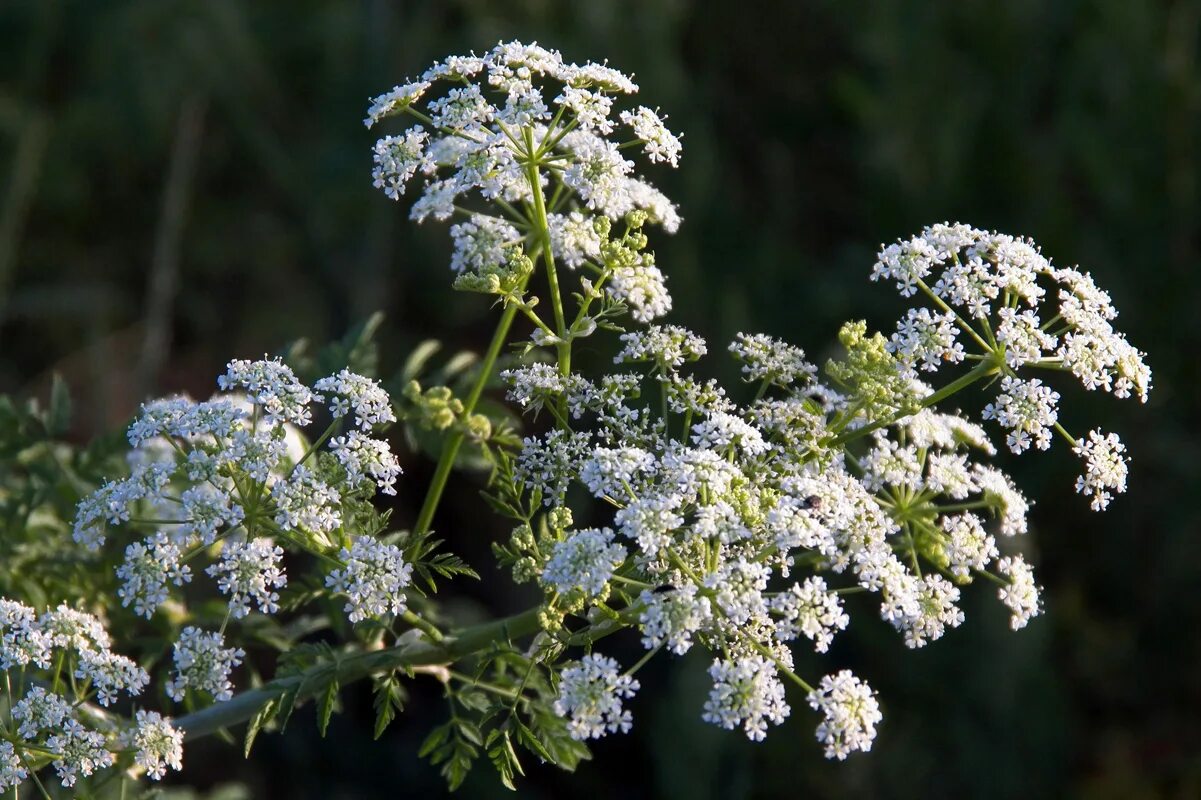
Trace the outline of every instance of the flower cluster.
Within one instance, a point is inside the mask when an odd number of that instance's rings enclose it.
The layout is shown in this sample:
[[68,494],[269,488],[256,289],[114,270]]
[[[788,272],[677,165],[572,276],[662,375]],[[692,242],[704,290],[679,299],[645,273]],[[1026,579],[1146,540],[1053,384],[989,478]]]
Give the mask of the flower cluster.
[[[1108,294],[1097,286],[1089,273],[1053,266],[1032,241],[959,224],[940,224],[927,227],[920,235],[882,248],[871,275],[873,280],[893,280],[904,298],[921,294],[936,307],[910,309],[888,345],[903,366],[931,371],[969,358],[977,363],[977,370],[1001,376],[995,400],[983,409],[983,419],[994,420],[1007,431],[1006,445],[1015,453],[1048,448],[1057,430],[1086,461],[1086,470],[1077,483],[1077,492],[1092,496],[1092,510],[1104,510],[1114,493],[1125,491],[1125,451],[1115,434],[1090,433],[1088,443],[1080,443],[1059,425],[1059,392],[1039,379],[1019,374],[1029,370],[1070,373],[1088,390],[1102,389],[1122,399],[1135,395],[1145,402],[1151,387],[1151,372],[1143,354],[1112,326],[1117,313]],[[979,349],[972,354],[965,350],[964,341]]]
[[[97,550],[114,531],[137,532],[117,570],[119,600],[149,620],[170,597],[173,589],[193,580],[193,559],[219,551],[216,561],[203,570],[227,598],[230,618],[242,619],[255,609],[264,614],[277,613],[288,578],[284,567],[285,545],[316,553],[339,564],[330,576],[330,585],[354,598],[352,621],[402,608],[408,565],[379,565],[359,574],[370,561],[356,560],[372,543],[362,538],[351,551],[341,550],[346,536],[344,514],[369,500],[377,489],[392,494],[400,469],[387,441],[372,435],[374,428],[396,420],[388,394],[373,380],[344,370],[307,388],[281,360],[233,360],[217,382],[223,393],[201,403],[177,396],[147,403],[128,430],[130,477],[107,483],[79,504],[74,527],[76,541]],[[175,677],[166,688],[179,701],[191,689],[220,701],[232,696],[231,670],[245,656],[239,648],[225,646],[223,635],[188,626],[174,646]],[[327,402],[332,422],[311,446],[302,432],[314,419],[313,404]],[[102,703],[111,695],[113,686],[93,678]],[[82,664],[113,673],[115,664],[80,660]],[[13,659],[33,656],[13,647]],[[354,427],[343,435],[333,435],[348,422]]]
[[631,713],[622,707],[622,700],[631,698],[639,688],[638,681],[619,673],[619,664],[613,659],[599,654],[588,654],[576,664],[565,667],[560,674],[560,692],[553,706],[556,713],[569,718],[568,727],[572,736],[577,739],[599,738],[610,732],[627,732],[633,723]]
[[[402,133],[383,136],[374,147],[373,184],[398,201],[411,181],[420,178],[424,185],[409,214],[414,220],[459,218],[451,228],[454,250],[451,267],[464,274],[457,285],[479,289],[481,278],[510,271],[513,253],[523,248],[546,250],[546,257],[568,268],[600,271],[600,280],[582,280],[584,290],[620,304],[642,323],[664,315],[672,306],[663,275],[651,254],[623,248],[629,238],[609,240],[609,224],[636,216],[674,233],[681,221],[675,206],[648,181],[637,175],[628,148],[638,147],[648,162],[677,166],[682,145],[658,111],[643,107],[617,111],[616,103],[639,89],[629,77],[604,63],[569,64],[558,52],[532,44],[502,42],[484,55],[457,56],[432,65],[418,80],[405,83],[372,100],[365,123],[369,128],[392,116],[406,116],[416,123]],[[571,332],[560,317],[553,329],[540,325],[534,336],[543,343],[564,342],[566,335],[587,335],[596,319]],[[479,197],[487,210],[471,210],[471,197]]]
[[349,549],[343,548],[338,555],[344,565],[330,573],[325,584],[334,591],[345,595],[348,599],[345,608],[351,623],[387,614],[400,615],[406,611],[406,596],[403,590],[411,581],[412,565],[404,561],[400,548],[369,537],[358,537]]
[[[1052,269],[1028,242],[937,225],[923,238],[885,250],[875,276],[893,278],[906,296],[926,291],[939,308],[911,310],[890,340],[853,329],[843,338],[849,356],[828,368],[835,381],[825,385],[799,349],[763,335],[740,334],[729,348],[758,390],[749,405],[738,405],[717,385],[686,375],[686,367],[709,351],[704,339],[678,326],[655,325],[621,334],[616,365],[636,371],[606,375],[602,383],[540,363],[509,370],[510,396],[528,410],[555,409],[560,426],[525,439],[512,467],[511,494],[541,500],[556,535],[540,542],[528,534],[514,535],[513,548],[549,592],[543,623],[553,630],[561,617],[626,598],[636,612],[645,647],[683,653],[698,643],[717,654],[704,719],[759,739],[789,713],[782,677],[800,685],[823,718],[817,734],[832,759],[869,748],[881,715],[871,690],[848,672],[828,677],[815,689],[792,671],[791,643],[804,637],[822,654],[852,619],[843,593],[875,594],[879,614],[911,649],[924,647],[964,623],[960,593],[983,575],[995,583],[1016,631],[1040,612],[1039,591],[1030,566],[1016,550],[1030,505],[1008,476],[988,461],[997,451],[978,422],[933,407],[951,393],[987,376],[1000,376],[998,393],[983,415],[1003,424],[1011,451],[1045,447],[1058,427],[1058,391],[1015,370],[1050,366],[1057,356],[1044,351],[1066,334],[1037,321],[1032,309],[1046,293],[1037,283],[1048,276],[1063,286],[1058,324],[1072,326],[1088,313],[1113,318],[1096,289],[1075,271]],[[1095,431],[1074,446],[1087,468],[1077,487],[1099,508],[1125,487],[1127,460],[1118,437]],[[558,528],[574,485],[613,508],[611,526],[571,532]],[[1124,375],[1133,391],[1144,394],[1150,377],[1127,357],[1112,362],[1115,394]],[[918,377],[967,360],[975,364],[968,375],[939,390]],[[661,397],[657,415],[641,396],[648,383]],[[1100,336],[1098,324],[1074,326],[1075,335]],[[1123,350],[1125,339],[1110,331],[1109,350]],[[968,352],[966,341],[990,343],[982,352]],[[973,264],[967,273],[954,272],[961,261]]]
[[14,695],[7,721],[0,718],[0,726],[12,735],[0,744],[0,790],[18,787],[42,766],[51,765],[64,787],[72,787],[80,779],[112,766],[131,741],[137,742],[133,762],[156,780],[163,778],[167,767],[181,769],[182,733],[158,713],[139,710],[132,726],[124,729],[118,718],[95,707],[111,708],[121,696],[138,697],[148,684],[149,675],[132,660],[113,651],[109,635],[99,618],[63,605],[39,614],[32,608],[11,599],[0,599],[0,671],[5,672],[7,689],[29,685],[23,695]]

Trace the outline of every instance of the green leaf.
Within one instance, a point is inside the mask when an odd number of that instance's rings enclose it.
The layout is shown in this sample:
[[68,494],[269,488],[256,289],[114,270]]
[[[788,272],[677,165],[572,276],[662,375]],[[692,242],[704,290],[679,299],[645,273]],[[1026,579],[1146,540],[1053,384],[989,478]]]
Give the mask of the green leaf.
[[265,702],[250,719],[245,736],[244,745],[244,757],[249,757],[254,742],[262,728],[272,720],[278,708],[278,698],[272,698]]
[[418,758],[424,758],[429,756],[436,750],[445,744],[450,736],[452,726],[449,722],[442,725],[435,727],[427,736],[418,750]]
[[517,727],[519,741],[525,747],[533,753],[544,762],[553,764],[557,763],[555,758],[538,739],[534,732],[519,719],[515,715],[514,719]]
[[333,713],[340,687],[338,680],[335,676],[329,682],[322,696],[318,711],[318,726],[320,734],[324,739],[331,718]]
[[376,679],[375,695],[373,705],[376,711],[376,717],[374,729],[374,738],[378,739],[399,712],[403,711],[405,696],[403,687],[395,673],[391,673]]

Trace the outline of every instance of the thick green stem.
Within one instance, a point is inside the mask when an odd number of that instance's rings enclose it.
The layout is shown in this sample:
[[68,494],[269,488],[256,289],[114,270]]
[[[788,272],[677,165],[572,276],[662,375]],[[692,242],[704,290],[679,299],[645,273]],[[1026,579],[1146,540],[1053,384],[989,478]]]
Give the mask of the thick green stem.
[[[414,535],[420,537],[429,532],[432,521],[460,447],[465,437],[465,431],[456,428],[446,439],[432,479],[413,529]],[[518,310],[515,304],[509,303],[505,308],[480,368],[476,380],[463,404],[464,416],[473,412],[492,373],[501,350],[508,338],[509,332]]]
[[[424,640],[382,650],[359,653],[345,657],[338,662],[336,676],[341,685],[404,667],[453,663],[490,647],[495,643],[525,637],[539,630],[539,608],[532,608],[520,614],[478,625],[447,635],[441,642],[435,643]],[[311,679],[316,673],[329,670],[330,664],[321,664],[312,668],[312,672],[274,680],[259,688],[242,693],[227,701],[219,703],[176,720],[175,725],[184,730],[187,740],[196,739],[249,720],[264,704],[290,691],[298,691],[296,702],[306,699],[323,683]]]

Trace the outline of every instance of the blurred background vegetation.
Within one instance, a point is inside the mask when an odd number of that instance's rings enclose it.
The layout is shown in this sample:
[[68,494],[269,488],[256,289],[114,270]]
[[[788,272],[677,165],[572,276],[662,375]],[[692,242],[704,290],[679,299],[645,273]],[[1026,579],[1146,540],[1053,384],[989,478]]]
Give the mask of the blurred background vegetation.
[[[1033,236],[1061,264],[1079,263],[1111,291],[1130,339],[1149,352],[1157,384],[1147,408],[1075,391],[1065,403],[1069,429],[1098,418],[1125,438],[1135,459],[1129,494],[1098,516],[1070,491],[1076,464],[1064,446],[1011,466],[1037,500],[1029,545],[1046,589],[1047,614],[1015,636],[986,586],[967,593],[969,623],[929,649],[913,654],[865,608],[826,664],[852,667],[881,692],[886,718],[873,754],[826,764],[812,739],[813,717],[798,699],[790,722],[759,746],[699,722],[706,682],[701,658],[659,659],[646,669],[631,736],[604,739],[576,777],[532,769],[522,796],[600,798],[950,797],[1201,797],[1201,488],[1198,180],[1201,174],[1201,4],[1196,0],[1008,0],[717,3],[676,0],[441,0],[434,2],[299,0],[10,0],[0,5],[0,391],[45,396],[57,371],[73,390],[78,441],[121,425],[150,393],[185,390],[203,398],[226,359],[274,352],[298,337],[324,343],[381,309],[381,369],[394,371],[422,338],[479,349],[494,319],[484,300],[451,295],[445,227],[416,227],[369,183],[371,134],[360,125],[367,100],[445,54],[485,49],[500,38],[536,39],[575,60],[608,58],[640,79],[643,103],[660,106],[686,135],[683,167],[660,181],[686,218],[680,235],[651,240],[669,277],[679,321],[720,344],[739,330],[768,331],[826,356],[838,323],[855,316],[886,327],[902,307],[893,293],[866,280],[877,244],[947,219]],[[371,743],[368,692],[352,692],[324,742],[306,723],[260,741],[250,763],[235,748],[211,740],[188,750],[184,780],[205,787],[235,780],[262,797],[438,796],[442,781],[414,756],[420,738],[446,714],[431,680],[381,742]],[[437,526],[486,579],[461,589],[478,613],[500,614],[523,604],[491,562],[477,479],[467,477],[447,499]],[[410,454],[398,514],[411,520],[431,468],[427,459]],[[502,794],[485,764],[461,792],[466,797]],[[631,634],[609,648],[628,662],[639,646]],[[801,657],[802,673],[818,675],[824,664]]]

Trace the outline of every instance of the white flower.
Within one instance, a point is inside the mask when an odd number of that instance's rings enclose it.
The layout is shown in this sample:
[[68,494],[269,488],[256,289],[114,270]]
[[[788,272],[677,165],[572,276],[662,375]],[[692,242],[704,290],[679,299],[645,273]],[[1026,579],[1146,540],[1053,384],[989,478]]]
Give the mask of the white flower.
[[962,500],[978,489],[967,461],[967,456],[962,454],[944,453],[935,452],[928,455],[927,459],[925,484],[927,488],[944,494],[953,499]]
[[17,787],[27,779],[29,774],[16,750],[11,742],[3,741],[0,745],[0,792]]
[[395,422],[396,418],[388,393],[374,380],[343,369],[335,375],[320,379],[313,385],[318,391],[327,392],[334,397],[330,409],[335,418],[340,418],[353,411],[356,423],[362,430],[367,431],[374,425]]
[[364,125],[369,128],[385,117],[396,113],[408,107],[418,99],[429,89],[431,84],[427,79],[419,82],[400,85],[387,92],[372,99]]
[[960,590],[940,574],[926,574],[923,579],[915,583],[915,607],[906,614],[894,616],[891,620],[896,628],[903,633],[906,645],[911,648],[919,648],[942,637],[948,627],[957,628],[964,620],[964,613],[954,604],[960,597]]
[[254,403],[262,407],[268,421],[274,423],[289,422],[303,427],[311,422],[310,404],[321,399],[296,379],[292,370],[277,358],[256,361],[236,360],[229,362],[226,373],[218,378],[218,385],[223,390],[244,389]]
[[485,125],[494,118],[496,111],[484,98],[476,84],[470,84],[464,87],[449,90],[446,95],[428,104],[433,124],[438,127],[454,130],[473,130]]
[[35,686],[19,701],[12,708],[11,715],[13,720],[20,724],[16,733],[25,740],[32,740],[60,729],[73,715],[71,704],[58,695],[47,691],[44,687]]
[[683,365],[685,361],[694,361],[707,353],[707,347],[704,339],[684,328],[673,325],[650,325],[646,329],[622,334],[620,339],[624,347],[614,359],[617,364],[648,361],[656,364],[659,371],[668,372]]
[[623,547],[612,542],[615,534],[608,528],[580,530],[570,534],[568,538],[555,544],[542,574],[542,581],[562,593],[579,590],[589,597],[593,597],[601,593],[617,568],[624,562],[627,553]]
[[771,570],[765,565],[740,558],[722,564],[720,568],[704,578],[706,587],[714,592],[714,600],[729,621],[736,625],[744,625],[753,620],[762,621],[768,614],[768,605],[763,593],[766,589]]
[[369,479],[374,481],[381,492],[388,495],[396,495],[395,482],[402,471],[387,442],[364,435],[356,431],[351,431],[348,435],[334,438],[330,443],[330,449],[347,473],[347,480],[353,486],[359,486]]
[[791,711],[785,699],[784,687],[777,676],[775,665],[759,655],[735,659],[715,660],[708,671],[714,685],[704,706],[703,720],[727,729],[733,729],[741,724],[748,738],[759,742],[766,737],[767,723],[781,724]]
[[178,702],[183,700],[188,690],[208,693],[218,702],[231,699],[233,686],[229,678],[233,668],[241,664],[245,654],[241,648],[224,648],[224,638],[220,632],[206,632],[190,625],[183,629],[173,649],[174,655],[175,677],[165,685],[167,694]]
[[937,251],[924,239],[917,237],[907,242],[898,242],[882,249],[871,275],[873,281],[885,278],[895,280],[898,288],[902,296],[912,296],[917,290],[917,281],[925,278],[939,258]]
[[931,289],[934,293],[952,305],[966,308],[971,316],[980,319],[988,317],[992,309],[992,303],[1001,293],[993,277],[991,266],[977,255],[950,263]]
[[693,444],[700,448],[715,450],[721,450],[733,446],[747,456],[752,457],[763,454],[771,449],[771,445],[765,441],[760,431],[741,417],[731,413],[720,411],[714,411],[693,426],[691,434]]
[[950,572],[956,577],[962,580],[970,579],[971,570],[983,570],[999,554],[993,537],[985,532],[981,520],[975,514],[965,512],[958,515],[944,516],[941,522],[942,529],[947,534],[948,540],[945,550],[948,558]]
[[66,721],[61,730],[48,738],[45,743],[46,749],[53,753],[53,765],[63,786],[70,787],[74,785],[79,775],[88,776],[98,770],[111,766],[113,759],[112,755],[108,750],[105,736],[98,732],[86,729],[78,720],[71,719]]
[[263,613],[270,614],[278,611],[279,594],[276,590],[286,586],[287,578],[280,566],[284,550],[267,539],[257,539],[247,542],[227,542],[223,547],[220,561],[210,566],[205,572],[218,580],[218,589],[224,594],[230,595],[229,605],[233,618],[243,618],[249,613],[251,602],[255,602]]
[[38,623],[33,609],[16,601],[0,598],[0,671],[6,671],[15,666],[23,667],[31,663],[47,669],[50,664],[51,638],[44,633]]
[[167,532],[178,542],[185,543],[192,534],[197,537],[206,545],[214,542],[220,529],[224,526],[231,528],[241,523],[245,516],[242,507],[233,501],[231,494],[208,483],[204,483],[185,490],[180,496],[183,512],[187,519],[185,523],[175,527]]
[[124,561],[115,573],[123,583],[116,593],[126,608],[132,604],[136,613],[150,619],[157,608],[168,599],[168,582],[180,587],[191,580],[191,570],[182,560],[183,554],[179,546],[173,543],[167,535],[160,531],[144,541],[131,543],[126,549]]
[[340,494],[303,465],[295,468],[290,478],[276,482],[271,488],[271,496],[276,505],[275,523],[285,530],[297,529],[319,534],[327,534],[342,526]]
[[973,478],[987,500],[997,505],[1001,514],[1000,531],[1003,535],[1010,536],[1026,533],[1028,528],[1027,517],[1030,503],[1016,487],[1008,476],[996,468],[975,464],[973,468]]
[[139,695],[149,682],[149,675],[129,658],[107,651],[83,650],[80,654],[80,659],[75,672],[75,678],[90,681],[97,694],[97,701],[103,706],[108,706],[116,701],[118,692],[123,692],[130,696]]
[[405,562],[400,549],[368,536],[360,536],[355,539],[350,549],[343,548],[338,555],[345,565],[331,572],[326,579],[326,586],[347,597],[345,609],[351,622],[357,622],[369,618],[377,618],[389,613],[397,617],[407,611],[406,596],[403,589],[411,583],[412,565]]
[[1025,627],[1029,620],[1040,613],[1040,603],[1039,590],[1035,582],[1032,568],[1027,564],[1021,555],[999,559],[997,563],[997,570],[1009,579],[1009,585],[998,589],[998,597],[1011,611],[1010,628],[1015,631]]
[[911,489],[916,489],[921,482],[922,470],[916,446],[903,446],[897,442],[886,439],[883,434],[877,433],[875,445],[862,460],[864,475],[862,479],[867,490],[875,492],[886,486]]
[[126,734],[127,745],[135,750],[135,763],[147,771],[148,776],[153,780],[161,780],[165,775],[168,767],[176,771],[182,770],[183,732],[172,725],[171,720],[156,712],[139,709],[136,713],[136,727]]
[[849,754],[855,751],[870,751],[876,734],[876,726],[882,718],[876,698],[870,687],[858,679],[849,670],[843,670],[835,674],[824,676],[817,689],[808,695],[808,701],[811,707],[824,715],[816,730],[816,739],[825,746],[826,758],[845,760]]
[[1098,429],[1094,429],[1084,438],[1077,441],[1073,451],[1085,461],[1085,471],[1076,481],[1076,492],[1092,496],[1091,507],[1094,511],[1105,510],[1114,494],[1126,492],[1129,457],[1125,455],[1126,448],[1115,433],[1104,434]]
[[803,350],[780,340],[761,334],[751,334],[739,333],[728,349],[743,364],[742,371],[748,381],[767,381],[779,386],[787,386],[799,380],[810,380],[816,373],[816,367],[807,361]]
[[607,286],[607,290],[614,299],[623,303],[629,308],[634,319],[642,323],[647,323],[654,319],[665,315],[672,307],[672,301],[666,286],[666,278],[656,266],[636,266],[634,267],[619,267],[614,270]]
[[651,162],[668,162],[673,167],[678,166],[678,161],[681,150],[681,143],[679,137],[669,131],[657,112],[643,106],[633,111],[623,111],[620,116],[621,121],[632,128],[636,137],[644,143],[644,151]]
[[692,647],[692,635],[708,626],[713,617],[709,599],[698,594],[697,586],[689,583],[679,588],[666,587],[663,591],[644,591],[639,598],[644,607],[639,618],[643,633],[642,646],[651,649],[665,644],[670,651],[682,655]]
[[456,273],[471,270],[483,272],[505,263],[508,259],[509,250],[522,241],[522,236],[514,227],[505,221],[476,213],[471,219],[452,226],[450,230],[454,245],[451,267]]
[[611,658],[591,652],[575,664],[564,668],[560,674],[559,695],[554,704],[555,713],[563,717],[569,717],[567,724],[570,735],[577,740],[602,737],[607,733],[628,732],[632,725],[632,717],[629,711],[622,708],[622,700],[631,698],[639,688],[639,682],[628,676],[619,675],[619,664]]
[[385,195],[391,199],[398,201],[405,192],[407,183],[417,172],[429,168],[430,162],[424,147],[428,137],[427,133],[419,128],[411,128],[402,136],[389,135],[378,140],[373,149],[373,160],[374,164],[372,172],[373,186],[384,191]]
[[[600,133],[607,134],[612,132],[613,124],[609,117],[613,100],[605,94],[574,86],[568,84],[554,102],[571,111],[582,127],[595,130]],[[621,119],[625,121],[624,112]]]
[[1002,379],[1001,390],[994,403],[990,403],[983,411],[983,419],[994,419],[1003,427],[1010,429],[1007,439],[1007,444],[1012,452],[1019,454],[1033,445],[1042,450],[1049,449],[1052,429],[1058,418],[1057,405],[1060,395],[1037,379],[1025,380],[1009,377]]
[[98,618],[90,614],[72,609],[61,603],[57,608],[43,613],[37,622],[51,646],[72,649],[80,653],[86,650],[108,650],[111,646],[111,638]]
[[887,347],[902,364],[911,369],[918,367],[926,371],[936,371],[944,363],[959,363],[965,358],[964,346],[955,340],[959,333],[953,313],[932,314],[928,308],[908,310],[906,319],[899,322],[897,332],[892,335]]
[[573,432],[557,429],[542,437],[528,437],[523,440],[523,447],[516,464],[516,476],[526,486],[542,493],[543,503],[549,507],[562,499],[568,487],[577,475],[581,463],[588,451],[588,434],[581,432]]
[[600,261],[602,240],[591,218],[577,211],[573,211],[569,215],[554,214],[548,215],[548,221],[552,250],[557,262],[574,269],[589,261]]
[[1005,361],[1011,368],[1017,369],[1027,364],[1034,363],[1055,350],[1057,343],[1056,337],[1049,335],[1042,329],[1039,317],[1032,311],[1019,312],[1010,308],[1001,308],[998,312],[1000,321],[995,334],[998,343],[1005,346]]
[[816,652],[826,653],[835,633],[846,628],[850,621],[837,594],[828,590],[826,582],[821,577],[811,576],[802,583],[794,583],[788,590],[777,595],[771,602],[771,610],[781,617],[775,628],[775,636],[782,641],[790,640],[801,634],[813,641]]
[[655,466],[655,459],[649,452],[637,447],[608,448],[597,447],[583,464],[580,471],[580,479],[594,496],[600,498],[607,496],[615,498],[626,498],[636,492],[635,488],[639,485],[641,476],[652,471]]

